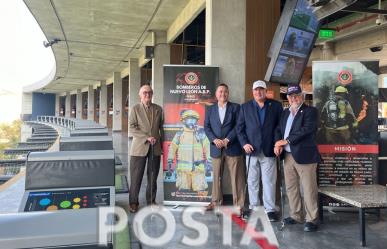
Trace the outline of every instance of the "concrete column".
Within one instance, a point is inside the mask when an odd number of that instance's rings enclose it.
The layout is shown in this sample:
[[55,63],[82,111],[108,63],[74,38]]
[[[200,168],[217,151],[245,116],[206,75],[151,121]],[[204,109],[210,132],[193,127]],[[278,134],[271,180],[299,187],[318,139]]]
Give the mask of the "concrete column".
[[61,95],[57,94],[55,96],[55,116],[59,116],[60,108],[60,96]]
[[[225,83],[229,86],[230,94],[230,100],[237,103],[244,102],[245,89],[246,41],[246,1],[234,0],[206,0],[206,19],[205,60],[205,65],[219,66],[219,81]],[[223,194],[232,194],[230,185],[223,184]],[[229,179],[229,172],[227,167],[224,172],[224,179]]]
[[82,93],[81,89],[77,89],[76,98],[76,119],[82,119]]
[[230,89],[230,100],[241,104],[244,100],[245,90],[245,73],[246,25],[246,1],[234,0],[206,0],[206,22],[205,63],[207,65],[220,66],[219,77],[219,81],[227,84]]
[[89,86],[88,89],[88,110],[87,119],[93,121],[94,119],[94,90],[93,86]]
[[334,47],[335,47],[333,42],[325,42],[322,48],[322,60],[335,60],[335,54]]
[[154,57],[152,60],[152,87],[154,92],[153,101],[155,103],[162,106],[163,104],[163,93],[164,89],[163,66],[165,64],[170,64],[170,47],[167,43],[167,35],[166,31],[154,31],[152,34],[153,43],[155,47],[154,52]]
[[71,96],[70,92],[66,92],[65,107],[65,116],[66,118],[70,118],[71,116]]
[[22,142],[26,142],[28,138],[30,138],[32,134],[32,127],[23,122],[21,126],[21,128],[20,135],[21,133],[20,140]]
[[139,97],[138,93],[139,93],[141,77],[141,73],[140,68],[138,63],[138,59],[132,58],[129,61],[129,111],[135,104],[139,103]]
[[[128,93],[129,97],[128,116],[130,113],[130,111],[132,107],[138,103],[139,103],[139,95],[138,95],[141,84],[141,70],[139,66],[139,60],[136,58],[131,58],[130,57],[128,66],[129,68],[129,86]],[[128,137],[131,137],[130,133],[128,131]]]
[[99,123],[102,125],[107,126],[107,118],[108,112],[107,107],[108,109],[107,102],[107,88],[106,81],[101,81],[100,98],[99,119]]
[[32,93],[23,93],[22,96],[22,102],[21,119],[24,121],[30,121],[32,117]]
[[122,101],[122,82],[121,73],[119,72],[114,72],[113,75],[113,121],[112,130],[115,131],[121,131],[122,129],[122,113],[123,115],[122,108],[123,108]]

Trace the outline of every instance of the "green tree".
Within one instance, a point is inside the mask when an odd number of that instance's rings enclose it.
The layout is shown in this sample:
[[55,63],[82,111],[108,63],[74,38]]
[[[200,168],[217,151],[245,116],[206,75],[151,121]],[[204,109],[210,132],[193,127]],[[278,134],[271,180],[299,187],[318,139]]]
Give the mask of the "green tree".
[[4,149],[11,148],[15,148],[18,142],[20,142],[20,138],[22,121],[20,120],[16,120],[11,123],[0,123],[0,158],[8,158],[10,157],[3,154]]

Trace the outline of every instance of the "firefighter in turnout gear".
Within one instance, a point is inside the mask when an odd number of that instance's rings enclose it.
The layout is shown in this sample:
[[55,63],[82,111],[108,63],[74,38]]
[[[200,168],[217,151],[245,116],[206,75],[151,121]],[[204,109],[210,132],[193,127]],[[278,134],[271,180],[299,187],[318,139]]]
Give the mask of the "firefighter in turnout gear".
[[321,121],[325,131],[326,142],[332,144],[349,144],[353,143],[351,135],[353,128],[357,127],[358,123],[350,103],[346,98],[348,94],[348,90],[342,86],[337,86],[335,90],[334,95],[332,93],[329,99],[325,104],[322,110]]
[[180,119],[184,126],[182,130],[176,133],[170,145],[168,156],[168,171],[172,173],[172,165],[175,158],[176,158],[176,164],[175,168],[176,178],[176,186],[178,190],[195,191],[205,191],[208,187],[206,180],[206,173],[210,167],[210,144],[208,139],[206,136],[203,128],[199,128],[197,124],[200,118],[198,113],[193,110],[184,110],[180,112]]

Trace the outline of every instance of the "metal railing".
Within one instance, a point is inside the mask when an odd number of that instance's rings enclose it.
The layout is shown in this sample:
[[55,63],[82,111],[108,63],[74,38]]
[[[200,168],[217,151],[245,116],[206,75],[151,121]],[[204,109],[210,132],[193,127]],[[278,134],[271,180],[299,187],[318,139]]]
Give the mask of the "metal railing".
[[75,129],[75,120],[71,118],[60,117],[54,116],[37,116],[37,121],[40,122],[48,123],[60,126],[73,130]]
[[26,159],[3,159],[1,160],[0,161],[0,184],[7,181],[20,172],[21,167],[25,166]]
[[105,127],[93,121],[89,120],[85,120],[72,118],[68,118],[55,116],[37,116],[37,121],[39,122],[51,124],[59,126],[66,128],[70,130],[83,129],[87,128],[88,129],[94,129],[105,128]]

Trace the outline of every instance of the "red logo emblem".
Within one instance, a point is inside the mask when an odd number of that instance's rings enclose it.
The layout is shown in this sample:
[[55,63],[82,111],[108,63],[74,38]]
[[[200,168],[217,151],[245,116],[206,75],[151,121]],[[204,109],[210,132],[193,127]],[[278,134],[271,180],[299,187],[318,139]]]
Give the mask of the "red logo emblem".
[[343,70],[339,72],[338,76],[338,80],[341,84],[346,85],[352,82],[353,76],[352,78],[352,73],[349,71],[347,70]]
[[199,80],[199,79],[197,74],[193,72],[190,72],[186,74],[185,77],[185,82],[190,85],[197,84]]

